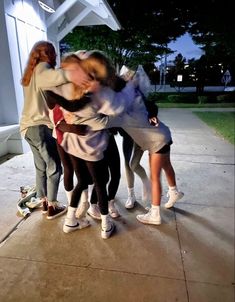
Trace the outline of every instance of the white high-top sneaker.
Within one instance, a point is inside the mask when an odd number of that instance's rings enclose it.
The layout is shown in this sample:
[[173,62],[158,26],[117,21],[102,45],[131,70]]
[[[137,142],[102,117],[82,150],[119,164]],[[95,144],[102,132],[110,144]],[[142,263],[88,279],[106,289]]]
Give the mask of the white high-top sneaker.
[[174,204],[184,196],[184,193],[176,190],[169,190],[167,194],[167,195],[169,198],[169,200],[165,203],[164,207],[168,209],[174,206]]
[[141,222],[141,223],[148,224],[160,225],[161,224],[160,207],[156,208],[153,208],[151,207],[148,213],[139,215],[136,216],[137,220]]
[[101,223],[101,235],[102,239],[108,239],[112,234],[115,230],[116,227],[115,226],[114,222],[110,220],[109,215],[101,215],[102,222]]
[[66,233],[69,233],[79,229],[81,229],[89,226],[90,224],[88,220],[84,218],[78,219],[75,217],[75,213],[77,209],[70,206],[69,205],[67,213],[63,227],[63,231]]

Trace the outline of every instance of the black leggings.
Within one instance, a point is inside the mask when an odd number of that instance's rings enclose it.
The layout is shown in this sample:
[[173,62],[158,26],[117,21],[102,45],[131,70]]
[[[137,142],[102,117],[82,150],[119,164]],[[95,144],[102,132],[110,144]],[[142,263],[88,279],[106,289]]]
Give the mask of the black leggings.
[[[118,149],[114,135],[111,135],[109,139],[109,143],[107,148],[105,152],[104,153],[104,159],[108,168],[109,174],[108,195],[108,200],[111,200],[115,198],[119,186],[121,174],[120,169],[120,157]],[[98,200],[95,187],[94,188],[92,192],[91,199],[91,201],[90,199],[91,204],[96,204]]]
[[[106,162],[104,159],[94,162],[84,160],[67,153],[66,153],[62,147],[58,145],[58,148],[64,168],[64,182],[65,190],[70,191],[74,188],[73,193],[70,204],[71,207],[77,208],[78,206],[82,191],[88,189],[89,184],[93,183],[96,191],[98,204],[102,215],[108,214],[108,198],[106,189],[106,185],[108,180],[108,170]],[[77,178],[77,183],[74,187],[73,181],[74,171]]]

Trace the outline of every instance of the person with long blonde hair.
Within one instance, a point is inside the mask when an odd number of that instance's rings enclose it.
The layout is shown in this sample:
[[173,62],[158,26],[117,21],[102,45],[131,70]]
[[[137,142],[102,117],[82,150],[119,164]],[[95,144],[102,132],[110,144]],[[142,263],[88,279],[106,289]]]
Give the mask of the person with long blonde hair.
[[89,79],[82,69],[65,71],[60,69],[54,69],[56,65],[56,52],[52,43],[45,41],[38,41],[32,48],[22,78],[21,82],[24,92],[24,105],[20,122],[20,130],[22,135],[28,143],[33,154],[34,161],[36,172],[36,184],[37,196],[41,201],[43,205],[43,213],[47,213],[47,219],[53,219],[65,213],[67,209],[65,206],[60,206],[57,200],[58,187],[62,171],[60,159],[57,151],[55,139],[52,136],[52,124],[49,117],[49,111],[45,99],[44,90],[67,82],[71,80],[75,81],[79,85],[85,85]]

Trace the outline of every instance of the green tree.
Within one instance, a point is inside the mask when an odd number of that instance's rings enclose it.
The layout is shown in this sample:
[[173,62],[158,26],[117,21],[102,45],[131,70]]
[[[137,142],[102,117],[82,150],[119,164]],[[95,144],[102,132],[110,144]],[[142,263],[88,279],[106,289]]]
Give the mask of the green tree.
[[230,69],[235,78],[235,27],[234,16],[233,1],[227,1],[223,3],[217,0],[206,0],[202,2],[196,2],[195,4],[191,4],[191,22],[189,27],[189,31],[195,43],[201,45],[201,47],[204,51],[208,61],[211,61],[210,64],[215,66],[214,72],[218,74],[218,68],[219,64],[222,64],[222,70]]
[[137,5],[135,0],[122,1],[108,0],[111,6],[121,24],[122,29],[116,32],[105,26],[78,27],[70,34],[66,36],[62,43],[69,46],[70,50],[87,49],[100,49],[106,52],[113,60],[116,64],[120,66],[124,64],[132,68],[136,68],[139,63],[144,66],[158,61],[163,53],[169,53],[172,51],[166,47],[168,43],[184,33],[188,25],[188,19],[183,8],[173,6],[168,3],[159,3],[155,1],[149,1],[143,5]]

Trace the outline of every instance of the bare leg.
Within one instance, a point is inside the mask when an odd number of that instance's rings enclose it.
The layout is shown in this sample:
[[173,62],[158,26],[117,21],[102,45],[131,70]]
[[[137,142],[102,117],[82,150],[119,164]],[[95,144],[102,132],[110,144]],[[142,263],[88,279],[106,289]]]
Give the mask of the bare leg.
[[161,200],[162,189],[161,180],[161,171],[163,167],[165,160],[166,155],[164,154],[160,154],[156,153],[154,154],[150,154],[149,157],[150,172],[151,182],[151,191],[152,201],[152,205],[159,206],[160,206]]
[[166,177],[169,187],[173,187],[176,186],[175,173],[170,160],[170,152],[166,154],[163,155],[165,155],[165,159],[163,163],[163,165],[162,167],[165,173]]

